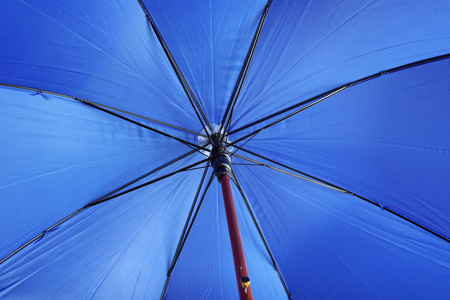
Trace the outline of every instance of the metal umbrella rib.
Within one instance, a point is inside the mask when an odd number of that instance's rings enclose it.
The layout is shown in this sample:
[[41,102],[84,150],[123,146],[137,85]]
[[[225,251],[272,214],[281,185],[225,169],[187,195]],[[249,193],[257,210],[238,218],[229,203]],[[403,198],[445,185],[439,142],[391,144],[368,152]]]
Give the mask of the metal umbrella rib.
[[[190,211],[184,227],[183,232],[181,236],[175,253],[168,271],[161,295],[160,300],[163,300],[166,294],[168,285],[170,281],[172,274],[182,250],[192,228],[202,204],[208,190],[215,176],[214,172],[212,172],[201,198],[199,203],[191,220],[190,217],[201,188],[202,184],[204,180],[204,175],[203,177],[196,194],[195,199]],[[203,174],[206,175],[207,168]],[[187,226],[189,222],[189,226]]]
[[253,136],[262,131],[265,129],[269,128],[297,114],[323,101],[344,90],[353,85],[351,84],[344,86],[324,96],[293,112],[285,116],[266,125],[258,129],[243,136],[232,142],[227,144],[228,147],[234,146],[237,143],[249,137]]
[[[269,0],[266,5],[253,38],[239,75],[238,79],[234,88],[225,112],[218,132],[221,133],[223,128],[225,133],[227,132],[231,123],[233,112],[243,84],[249,67],[260,35],[272,0]],[[220,141],[223,141],[224,136],[223,134]]]
[[[130,112],[129,112],[116,108],[80,98],[63,94],[35,88],[16,85],[9,84],[5,83],[0,83],[0,86],[10,87],[19,89],[26,90],[34,91],[40,94],[47,94],[70,99],[83,103],[89,106],[99,110],[115,116],[129,122],[157,133],[167,137],[169,137],[179,141],[180,142],[185,144],[190,147],[197,147],[199,146],[190,142],[174,136],[163,132],[157,129],[147,125],[138,122],[118,114],[120,113],[140,118],[149,121],[162,125],[175,129],[200,136],[205,136],[201,134],[193,132],[193,131],[163,122],[153,119],[149,118]],[[208,151],[208,148],[201,147],[201,149]]]
[[213,129],[201,107],[196,98],[184,76],[178,66],[159,30],[144,3],[140,0],[138,0],[139,3],[146,16],[147,19],[150,23],[154,32],[156,35],[163,49],[173,68],[176,75],[179,80],[181,85],[185,92],[204,130],[206,135],[210,138],[209,132],[213,133]]
[[154,183],[182,172],[189,171],[191,168],[201,164],[208,161],[208,159],[204,159],[202,160],[197,162],[189,165],[185,167],[179,169],[173,172],[161,176],[157,178],[144,183],[137,186],[124,191],[110,196],[102,199],[88,206],[93,206],[113,199],[136,190]]
[[[305,100],[299,102],[293,105],[261,118],[248,124],[233,130],[229,132],[229,135],[232,135],[253,126],[275,117],[281,115],[297,108],[308,104],[320,98],[321,99],[335,93],[347,88],[379,77],[383,75],[392,73],[396,72],[421,65],[438,61],[450,58],[450,54],[445,54],[411,63],[382,71],[351,82],[344,85],[325,92],[318,95]],[[274,122],[270,124],[274,124]],[[290,117],[291,115],[287,116]]]

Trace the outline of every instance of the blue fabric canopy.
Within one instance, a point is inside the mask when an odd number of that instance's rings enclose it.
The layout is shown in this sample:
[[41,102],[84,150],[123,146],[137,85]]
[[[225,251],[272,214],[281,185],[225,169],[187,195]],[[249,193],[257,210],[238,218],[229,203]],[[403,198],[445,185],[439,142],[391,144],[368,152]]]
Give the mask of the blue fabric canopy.
[[450,3],[444,0],[376,1],[290,1],[286,0],[258,1],[185,1],[113,0],[105,1],[13,0],[1,5],[0,25],[0,299],[237,299],[236,279],[221,190],[209,161],[212,134],[223,134],[232,161],[234,201],[254,299],[447,299],[450,286],[450,20]]

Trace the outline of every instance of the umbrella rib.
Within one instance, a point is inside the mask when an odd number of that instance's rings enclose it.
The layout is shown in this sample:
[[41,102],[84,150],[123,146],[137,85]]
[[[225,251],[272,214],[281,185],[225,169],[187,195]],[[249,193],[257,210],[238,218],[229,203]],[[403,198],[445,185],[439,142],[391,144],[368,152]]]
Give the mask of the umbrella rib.
[[450,243],[450,238],[449,238],[422,225],[397,212],[374,201],[354,193],[346,189],[340,187],[336,185],[311,175],[266,157],[243,148],[241,148],[242,151],[263,159],[287,169],[299,174],[306,176],[307,178],[279,169],[239,155],[235,154],[235,156],[240,158],[254,163],[258,165],[264,166],[281,172],[307,181],[312,182],[325,187],[344,193],[351,195],[360,199],[368,203],[376,206],[380,208],[384,211],[386,211],[420,228],[449,243]]
[[251,208],[236,175],[232,169],[233,181],[239,191],[244,202],[255,226],[268,254],[274,267],[277,272],[278,276],[289,299],[292,299],[291,294],[282,275],[271,251],[263,234],[261,229]]
[[260,166],[259,164],[251,163],[232,163],[233,166],[241,165],[252,166]]
[[12,252],[1,260],[0,259],[0,264],[1,264],[13,256],[32,243],[45,235],[45,233],[50,231],[84,210],[96,204],[100,201],[123,189],[144,178],[166,167],[187,157],[197,152],[197,150],[193,150],[172,160],[133,180],[100,197],[72,213],[45,230],[21,246]]
[[177,64],[166,43],[162,35],[144,3],[140,0],[137,0],[146,16],[146,17],[149,22],[169,61],[189,100],[207,136],[211,140],[210,135],[206,127],[207,125],[211,133],[213,132],[213,129],[195,96],[190,87],[188,83]]
[[297,108],[301,106],[309,103],[321,97],[323,97],[338,90],[362,83],[376,78],[386,74],[394,73],[395,72],[413,67],[441,60],[450,58],[450,53],[430,58],[407,64],[376,73],[360,79],[330,90],[318,95],[305,100],[286,108],[276,112],[270,115],[257,120],[253,122],[243,126],[230,132],[229,135],[231,135],[253,126],[260,123],[277,116]]
[[185,140],[166,133],[159,130],[146,125],[135,121],[124,116],[118,114],[114,112],[108,110],[102,107],[100,107],[91,103],[84,103],[87,105],[101,111],[134,124],[159,134],[176,140],[180,142],[193,149],[197,149],[199,148],[206,151],[210,151],[209,149],[204,146],[200,146],[193,143]]
[[348,88],[354,84],[349,84],[347,85],[342,87],[326,95],[291,113],[267,125],[263,126],[263,127],[243,136],[243,137],[239,138],[226,146],[233,146],[237,143],[253,135],[255,135],[263,130],[273,126],[299,113],[319,103],[340,92]]
[[[253,38],[242,67],[235,86],[231,96],[225,112],[220,126],[219,133],[225,128],[224,132],[226,132],[230,125],[234,109],[242,87],[244,81],[255,49],[267,15],[269,8],[271,4],[272,0],[269,0],[266,5]],[[224,135],[222,135],[221,141],[223,141]],[[222,126],[226,123],[225,127]]]
[[[236,154],[234,155],[239,158],[253,163],[256,165],[263,166],[276,171],[307,181],[327,188],[340,192],[345,193],[349,193],[349,192],[343,189],[324,183],[320,181],[314,180],[305,176],[298,175],[281,169],[252,159]],[[240,150],[244,151],[244,148]]]
[[105,202],[126,194],[132,192],[141,188],[157,182],[162,180],[166,178],[168,178],[181,172],[189,171],[191,168],[208,161],[210,159],[208,158],[202,160],[187,166],[179,169],[173,172],[161,176],[157,178],[144,183],[129,189],[121,192],[102,199],[91,204],[88,204],[88,207],[94,206]]
[[0,86],[10,87],[13,88],[27,90],[36,92],[39,94],[47,94],[56,96],[70,99],[85,103],[89,103],[94,105],[125,114],[136,117],[155,123],[172,128],[189,133],[199,136],[206,137],[205,135],[177,126],[137,114],[127,111],[109,106],[98,103],[80,98],[59,93],[40,89],[29,87],[23,86],[4,83],[0,83]]
[[202,187],[204,182],[204,180],[208,171],[208,168],[210,164],[209,160],[207,163],[201,179],[192,205],[189,212],[183,229],[174,256],[169,269],[169,274],[173,270],[173,266],[175,265],[176,258],[178,255],[181,249],[180,250],[181,246],[183,240],[191,218],[193,212],[196,204]]
[[252,139],[256,136],[258,132],[255,133],[240,146],[235,148],[237,149],[232,153],[231,152],[230,157],[234,155],[235,155],[235,153],[241,149]]
[[170,161],[160,166],[133,180],[106,194],[92,202],[85,206],[88,207],[93,206],[99,203],[108,197],[125,188],[138,181],[167,167],[197,152],[196,150],[193,150],[189,152]]
[[209,167],[205,166],[200,166],[202,167],[197,167],[188,169],[188,171],[196,170],[201,169],[206,169]]
[[[164,299],[167,289],[169,283],[174,269],[182,250],[190,232],[195,221],[197,216],[206,194],[215,176],[213,171],[211,175],[195,212],[193,216],[191,222],[190,217],[196,201],[198,197],[200,191],[203,184],[206,173],[207,168],[204,173],[198,189],[196,194],[195,199],[190,211],[187,219],[177,247],[177,249],[171,263],[171,265],[168,271],[166,279],[161,295],[160,300]],[[189,228],[186,230],[187,225],[190,220]]]

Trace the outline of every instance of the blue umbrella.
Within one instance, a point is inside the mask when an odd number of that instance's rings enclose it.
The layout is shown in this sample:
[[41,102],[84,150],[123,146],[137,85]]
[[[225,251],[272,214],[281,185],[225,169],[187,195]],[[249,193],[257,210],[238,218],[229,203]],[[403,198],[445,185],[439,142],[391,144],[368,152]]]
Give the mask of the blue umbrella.
[[[3,3],[0,12],[0,202],[0,297],[7,299],[241,299],[251,295],[256,299],[447,299],[450,286],[450,20],[450,2],[442,0],[420,1],[289,1],[285,0],[229,1],[178,1],[120,0],[100,1],[14,0]],[[245,260],[234,265],[231,244],[241,242]],[[239,229],[229,233],[225,206],[231,215],[233,202]],[[223,201],[221,185],[229,188]]]

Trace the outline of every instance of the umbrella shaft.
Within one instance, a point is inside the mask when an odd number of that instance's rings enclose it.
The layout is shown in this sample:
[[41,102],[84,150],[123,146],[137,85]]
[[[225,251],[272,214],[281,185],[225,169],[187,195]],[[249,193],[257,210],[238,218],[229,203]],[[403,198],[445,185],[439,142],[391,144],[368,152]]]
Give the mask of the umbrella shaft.
[[249,285],[247,288],[243,288],[241,284],[241,278],[248,276],[240,235],[232,194],[230,183],[230,178],[226,173],[220,177],[219,181],[220,180],[225,208],[229,233],[232,250],[237,281],[240,299],[243,300],[252,300],[251,290]]

